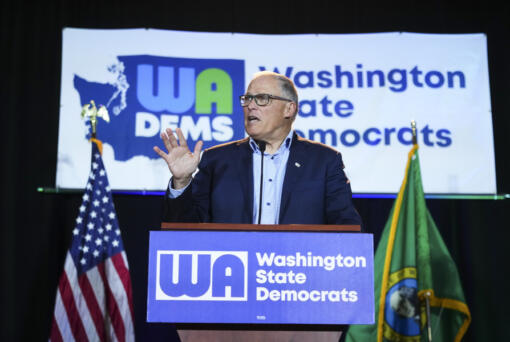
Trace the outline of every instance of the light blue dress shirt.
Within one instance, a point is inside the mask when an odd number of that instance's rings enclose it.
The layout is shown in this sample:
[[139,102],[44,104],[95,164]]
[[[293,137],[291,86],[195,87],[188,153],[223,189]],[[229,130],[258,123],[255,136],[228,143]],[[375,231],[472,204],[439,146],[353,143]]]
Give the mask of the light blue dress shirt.
[[292,141],[292,136],[293,132],[291,131],[279,148],[274,154],[264,153],[262,201],[260,200],[261,152],[254,140],[250,138],[250,146],[253,151],[253,179],[254,183],[253,200],[253,223],[258,223],[259,207],[259,203],[262,203],[261,219],[260,224],[278,224],[283,184]]
[[[290,152],[290,148],[292,141],[293,132],[292,129],[275,154],[264,153],[264,164],[263,179],[261,224],[278,224],[281,198],[287,163]],[[253,196],[253,224],[258,222],[260,194],[261,158],[261,152],[254,140],[251,137],[249,143],[253,153],[253,181],[254,187]],[[169,198],[177,198],[185,191],[189,184],[185,187],[177,190],[172,187],[172,180],[169,181]]]

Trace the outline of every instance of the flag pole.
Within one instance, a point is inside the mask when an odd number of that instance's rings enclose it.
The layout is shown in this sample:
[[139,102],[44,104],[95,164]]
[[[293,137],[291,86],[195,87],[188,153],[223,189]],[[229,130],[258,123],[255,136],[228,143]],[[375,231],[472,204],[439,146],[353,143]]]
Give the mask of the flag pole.
[[416,122],[413,120],[411,121],[412,137],[412,141],[413,145],[416,145],[417,143],[416,125]]
[[428,341],[431,342],[432,342],[432,335],[430,317],[430,291],[427,291],[425,294],[426,311],[427,329]]
[[[432,342],[431,326],[430,319],[430,293],[428,290],[425,294],[426,313],[427,329],[428,342]],[[412,135],[412,139],[413,145],[417,145],[417,135],[416,124],[415,120],[412,120],[411,123]]]
[[[427,328],[427,332],[428,342],[432,342],[431,322],[430,321],[430,295],[432,294],[428,290],[425,294],[426,314]],[[412,137],[413,145],[414,145],[418,144],[417,143],[416,123],[413,119],[411,122],[411,126],[413,138]]]

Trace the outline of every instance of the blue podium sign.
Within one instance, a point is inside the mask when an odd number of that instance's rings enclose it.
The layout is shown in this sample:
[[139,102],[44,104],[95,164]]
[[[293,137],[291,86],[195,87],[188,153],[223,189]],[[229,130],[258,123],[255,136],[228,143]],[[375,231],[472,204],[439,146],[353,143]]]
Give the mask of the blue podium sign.
[[199,323],[328,324],[374,324],[373,238],[371,234],[353,233],[200,231],[150,231],[147,322]]

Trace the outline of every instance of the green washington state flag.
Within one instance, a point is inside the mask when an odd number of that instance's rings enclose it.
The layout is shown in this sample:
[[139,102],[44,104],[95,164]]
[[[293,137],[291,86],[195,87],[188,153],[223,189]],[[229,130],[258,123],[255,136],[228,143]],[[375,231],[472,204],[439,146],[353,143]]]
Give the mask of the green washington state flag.
[[376,324],[370,325],[353,325],[348,330],[346,342],[399,341],[411,342],[428,341],[425,296],[429,297],[431,314],[430,321],[433,342],[460,341],[465,333],[471,321],[471,316],[465,301],[457,269],[426,206],[422,184],[418,154],[418,145],[415,144],[409,153],[404,180],[385,227],[376,251],[374,265],[375,271],[374,278]]

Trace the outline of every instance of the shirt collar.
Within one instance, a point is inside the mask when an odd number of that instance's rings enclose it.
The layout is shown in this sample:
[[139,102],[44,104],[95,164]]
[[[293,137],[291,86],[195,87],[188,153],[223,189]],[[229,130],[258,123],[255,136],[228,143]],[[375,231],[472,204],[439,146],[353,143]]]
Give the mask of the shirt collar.
[[[281,152],[285,149],[286,150],[290,149],[291,144],[294,131],[292,130],[291,130],[278,150],[275,154],[277,154]],[[249,140],[249,144],[253,152],[259,153],[261,151],[260,150],[257,144],[254,139],[250,137]]]

